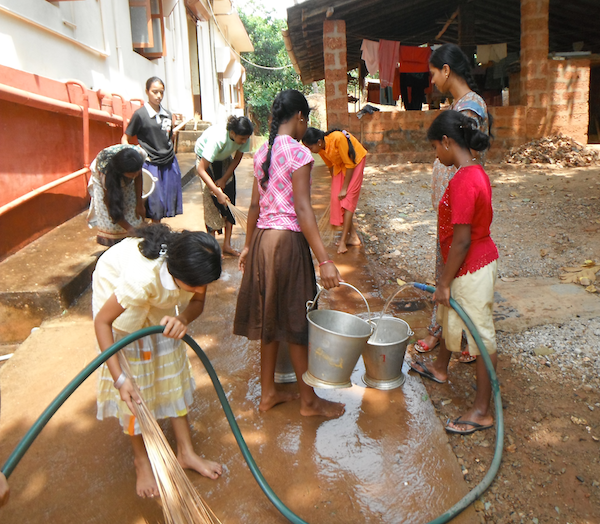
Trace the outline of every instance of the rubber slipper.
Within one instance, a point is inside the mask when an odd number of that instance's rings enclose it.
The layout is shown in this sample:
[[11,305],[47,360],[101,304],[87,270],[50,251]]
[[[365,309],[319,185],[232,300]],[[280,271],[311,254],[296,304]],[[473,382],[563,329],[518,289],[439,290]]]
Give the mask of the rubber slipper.
[[[445,430],[449,433],[464,435],[468,435],[476,432],[493,428],[493,424],[484,426],[474,422],[470,421],[465,421],[461,420],[461,416],[452,421],[447,420],[447,424]],[[456,425],[456,424],[472,426],[470,429],[463,430],[459,430],[455,428],[449,426],[450,422]]]
[[476,356],[470,354],[467,349],[467,351],[462,351],[460,356],[458,359],[459,362],[466,364],[472,363],[476,361]]
[[416,361],[414,364],[421,366],[422,370],[416,369],[413,364],[410,369],[416,372],[422,376],[431,380],[437,383],[443,384],[447,382],[439,379],[430,371],[429,371],[424,362]]
[[414,345],[414,349],[419,353],[427,353],[432,351],[439,346],[439,341],[431,347],[430,347],[426,344],[424,340],[418,340]]

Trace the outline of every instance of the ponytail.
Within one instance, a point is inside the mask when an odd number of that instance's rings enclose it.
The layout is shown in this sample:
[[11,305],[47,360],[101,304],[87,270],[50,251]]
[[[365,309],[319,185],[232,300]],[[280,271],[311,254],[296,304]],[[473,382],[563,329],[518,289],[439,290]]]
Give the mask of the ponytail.
[[154,260],[161,256],[165,256],[168,271],[171,276],[192,287],[204,286],[218,279],[221,273],[221,251],[217,240],[207,233],[190,231],[174,232],[164,224],[154,224],[136,229],[134,236],[143,239],[139,246],[140,251],[144,257]]
[[236,135],[243,136],[252,136],[254,129],[254,125],[247,117],[243,116],[237,117],[233,115],[228,118],[226,127],[227,131],[233,131]]
[[278,94],[273,102],[271,113],[271,121],[267,155],[261,167],[263,171],[264,175],[260,182],[262,188],[266,189],[269,178],[269,171],[271,163],[272,149],[279,130],[280,125],[287,121],[299,112],[308,120],[310,109],[307,101],[303,94],[296,90],[289,89],[283,91]]
[[311,146],[316,144],[320,140],[324,141],[325,137],[334,132],[341,132],[346,137],[348,144],[348,154],[353,163],[356,163],[356,152],[353,145],[351,141],[351,135],[346,130],[342,130],[338,128],[334,128],[326,132],[313,127],[309,127],[306,132],[303,138],[302,137],[302,142],[307,146]]
[[483,151],[489,148],[490,144],[490,137],[477,128],[477,122],[473,119],[460,112],[452,110],[446,110],[439,114],[433,122],[427,132],[427,138],[431,141],[441,141],[445,135],[455,141],[458,146],[464,149],[479,151]]

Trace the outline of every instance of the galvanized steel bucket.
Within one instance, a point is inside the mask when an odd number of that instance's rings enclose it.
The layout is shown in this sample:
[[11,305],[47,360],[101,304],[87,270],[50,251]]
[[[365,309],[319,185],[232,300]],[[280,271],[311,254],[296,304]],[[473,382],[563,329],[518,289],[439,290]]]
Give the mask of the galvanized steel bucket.
[[298,381],[289,355],[289,347],[287,342],[280,342],[277,357],[274,379],[276,383],[290,383]]
[[382,390],[393,389],[402,385],[405,380],[405,375],[401,373],[408,341],[413,334],[408,323],[403,320],[393,317],[383,317],[372,321],[376,326],[374,333],[368,340],[362,356],[365,364],[366,372],[363,377],[364,383],[370,387]]
[[369,317],[369,322],[349,313],[332,310],[313,310],[323,288],[319,289],[313,301],[307,302],[307,317],[309,324],[309,344],[308,369],[303,375],[304,382],[312,387],[331,388],[342,388],[351,387],[350,377],[358,359],[365,349],[367,341],[373,332],[373,326],[370,322],[370,309],[367,301],[360,291],[352,285],[343,282],[339,284],[349,287],[359,293],[366,305]]

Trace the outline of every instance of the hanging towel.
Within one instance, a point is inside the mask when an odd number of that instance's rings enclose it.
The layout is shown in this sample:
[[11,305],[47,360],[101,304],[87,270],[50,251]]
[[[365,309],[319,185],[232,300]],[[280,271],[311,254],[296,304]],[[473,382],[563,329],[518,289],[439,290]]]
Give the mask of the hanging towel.
[[369,74],[374,75],[378,72],[379,68],[379,42],[364,39],[362,42],[361,49],[362,53],[361,58],[365,63],[367,67]]
[[395,72],[398,64],[400,43],[396,41],[380,40],[379,45],[379,64],[380,82],[382,88],[393,86]]
[[484,45],[477,45],[477,55],[478,61],[482,64],[486,64],[489,62],[498,62],[503,59],[507,57],[507,43],[500,43],[502,44]]
[[428,47],[404,46],[400,46],[400,53],[399,57],[400,65],[400,73],[422,73],[429,72],[429,59],[431,55],[431,49]]

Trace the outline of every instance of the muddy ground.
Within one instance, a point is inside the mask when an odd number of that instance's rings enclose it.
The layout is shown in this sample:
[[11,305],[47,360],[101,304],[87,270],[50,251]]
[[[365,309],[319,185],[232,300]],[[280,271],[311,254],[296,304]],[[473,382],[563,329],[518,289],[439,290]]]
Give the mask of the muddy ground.
[[[537,327],[515,332],[498,332],[499,350],[498,373],[504,406],[505,436],[504,456],[499,473],[492,486],[475,504],[482,522],[506,523],[511,522],[537,523],[553,522],[588,524],[600,522],[600,400],[598,374],[600,343],[600,297],[595,318],[565,318],[560,324],[543,322]],[[497,164],[486,167],[492,183],[495,215],[491,233],[500,251],[499,276],[506,281],[525,281],[533,278],[558,279],[562,267],[579,267],[587,260],[600,261],[600,167],[561,169],[542,165],[520,166]],[[395,279],[433,283],[436,216],[430,202],[430,166],[419,164],[410,165],[372,166],[367,169],[357,219],[375,275],[384,294],[393,292]],[[450,370],[451,382],[443,385],[423,380],[440,419],[456,418],[474,398],[474,366],[452,360]],[[493,457],[495,430],[464,436],[450,436],[450,442],[469,485],[473,487],[483,479]],[[547,348],[549,355],[536,356],[540,348]],[[426,329],[416,329],[419,339],[426,334]]]

